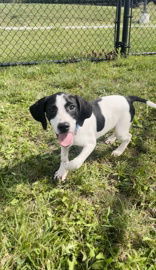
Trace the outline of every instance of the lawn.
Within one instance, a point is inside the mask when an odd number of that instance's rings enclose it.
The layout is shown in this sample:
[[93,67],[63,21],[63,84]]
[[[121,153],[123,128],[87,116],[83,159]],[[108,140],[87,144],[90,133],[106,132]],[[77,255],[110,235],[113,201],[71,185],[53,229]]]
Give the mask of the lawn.
[[[93,51],[99,56],[105,57],[105,53],[108,53],[114,49],[114,35],[116,7],[104,6],[77,5],[25,4],[4,4],[0,3],[0,44],[0,62],[11,62],[28,61],[48,59],[56,60],[74,58],[85,58],[93,56]],[[133,9],[132,27],[131,36],[131,52],[156,52],[156,5],[151,3],[148,5],[148,9],[150,16],[150,24],[141,26],[138,22],[141,12],[140,8]],[[94,26],[99,27],[110,27],[108,28],[93,28]],[[121,18],[121,23],[122,25],[123,18]],[[52,27],[49,29],[45,28],[47,27]],[[120,37],[120,41],[122,41],[122,37]],[[25,29],[20,28],[25,26]],[[123,14],[123,7],[122,9],[122,16]]]
[[[96,149],[79,170],[70,173],[68,179],[64,183],[53,181],[53,175],[59,166],[60,152],[56,137],[50,127],[47,132],[41,129],[41,125],[33,120],[29,112],[29,106],[41,97],[61,91],[80,95],[89,100],[104,95],[114,94],[137,95],[156,102],[155,86],[156,80],[156,57],[132,57],[125,59],[118,59],[114,61],[96,64],[88,62],[64,65],[46,64],[35,66],[4,68],[0,70],[0,125],[1,139],[0,200],[0,270],[122,270],[154,270],[156,254],[155,237],[155,224],[156,210],[155,206],[156,176],[155,158],[156,154],[156,110],[148,108],[143,104],[136,104],[136,116],[131,131],[133,135],[132,141],[123,155],[117,158],[112,157],[111,153],[117,145],[109,146],[104,144],[105,137],[98,142]],[[78,150],[74,148],[70,156],[75,156]]]

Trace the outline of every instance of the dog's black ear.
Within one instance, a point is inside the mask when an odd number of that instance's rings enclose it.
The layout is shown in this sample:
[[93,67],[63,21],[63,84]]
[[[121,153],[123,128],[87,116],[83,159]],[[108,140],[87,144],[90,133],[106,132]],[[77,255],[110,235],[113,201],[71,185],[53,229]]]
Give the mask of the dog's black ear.
[[45,105],[47,98],[48,97],[45,97],[39,100],[35,103],[32,105],[31,105],[29,109],[31,114],[35,120],[41,122],[43,129],[45,129],[46,131],[47,127],[47,121],[45,115]]
[[90,117],[92,113],[92,106],[89,102],[84,100],[84,99],[79,96],[75,95],[77,96],[75,96],[78,107],[78,112],[79,110],[78,117],[78,123],[81,127],[85,119]]

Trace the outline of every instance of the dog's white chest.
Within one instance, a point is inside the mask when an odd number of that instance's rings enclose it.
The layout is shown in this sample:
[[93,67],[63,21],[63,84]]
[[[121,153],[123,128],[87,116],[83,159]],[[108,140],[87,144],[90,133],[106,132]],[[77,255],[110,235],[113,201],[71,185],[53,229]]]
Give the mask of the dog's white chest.
[[84,146],[90,144],[92,144],[95,140],[96,142],[96,125],[95,116],[93,115],[88,119],[86,119],[82,127],[77,127],[76,132],[74,137],[74,141],[73,145]]

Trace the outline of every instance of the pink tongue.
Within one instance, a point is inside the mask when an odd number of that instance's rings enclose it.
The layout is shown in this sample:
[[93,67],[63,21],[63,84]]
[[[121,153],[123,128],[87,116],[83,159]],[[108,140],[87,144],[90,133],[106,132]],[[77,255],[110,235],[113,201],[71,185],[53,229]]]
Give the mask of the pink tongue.
[[69,132],[70,133],[59,134],[58,136],[59,142],[61,146],[66,147],[72,144],[73,142],[73,133]]

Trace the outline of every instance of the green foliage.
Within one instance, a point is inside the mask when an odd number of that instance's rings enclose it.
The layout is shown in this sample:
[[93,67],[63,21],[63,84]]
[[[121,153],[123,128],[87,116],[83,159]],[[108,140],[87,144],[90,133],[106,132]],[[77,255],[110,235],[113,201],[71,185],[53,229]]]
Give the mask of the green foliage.
[[[59,165],[60,151],[54,134],[49,127],[48,132],[44,132],[39,124],[32,119],[28,109],[31,104],[41,97],[60,91],[81,95],[90,100],[98,96],[111,94],[136,95],[156,101],[155,90],[156,58],[152,57],[131,57],[127,59],[119,59],[110,63],[96,63],[84,62],[67,65],[44,65],[1,69],[0,78],[0,142],[1,148],[0,195],[0,270],[7,270],[116,270],[155,270],[155,264],[155,180],[156,176],[155,157],[156,152],[155,141],[155,109],[147,108],[142,104],[136,104],[136,116],[132,128],[133,140],[123,155],[118,158],[112,158],[111,153],[115,146],[107,146],[103,143],[104,139],[100,140],[96,149],[79,170],[70,173],[66,183],[54,183],[52,176]],[[70,156],[75,156],[78,149],[74,148]]]

